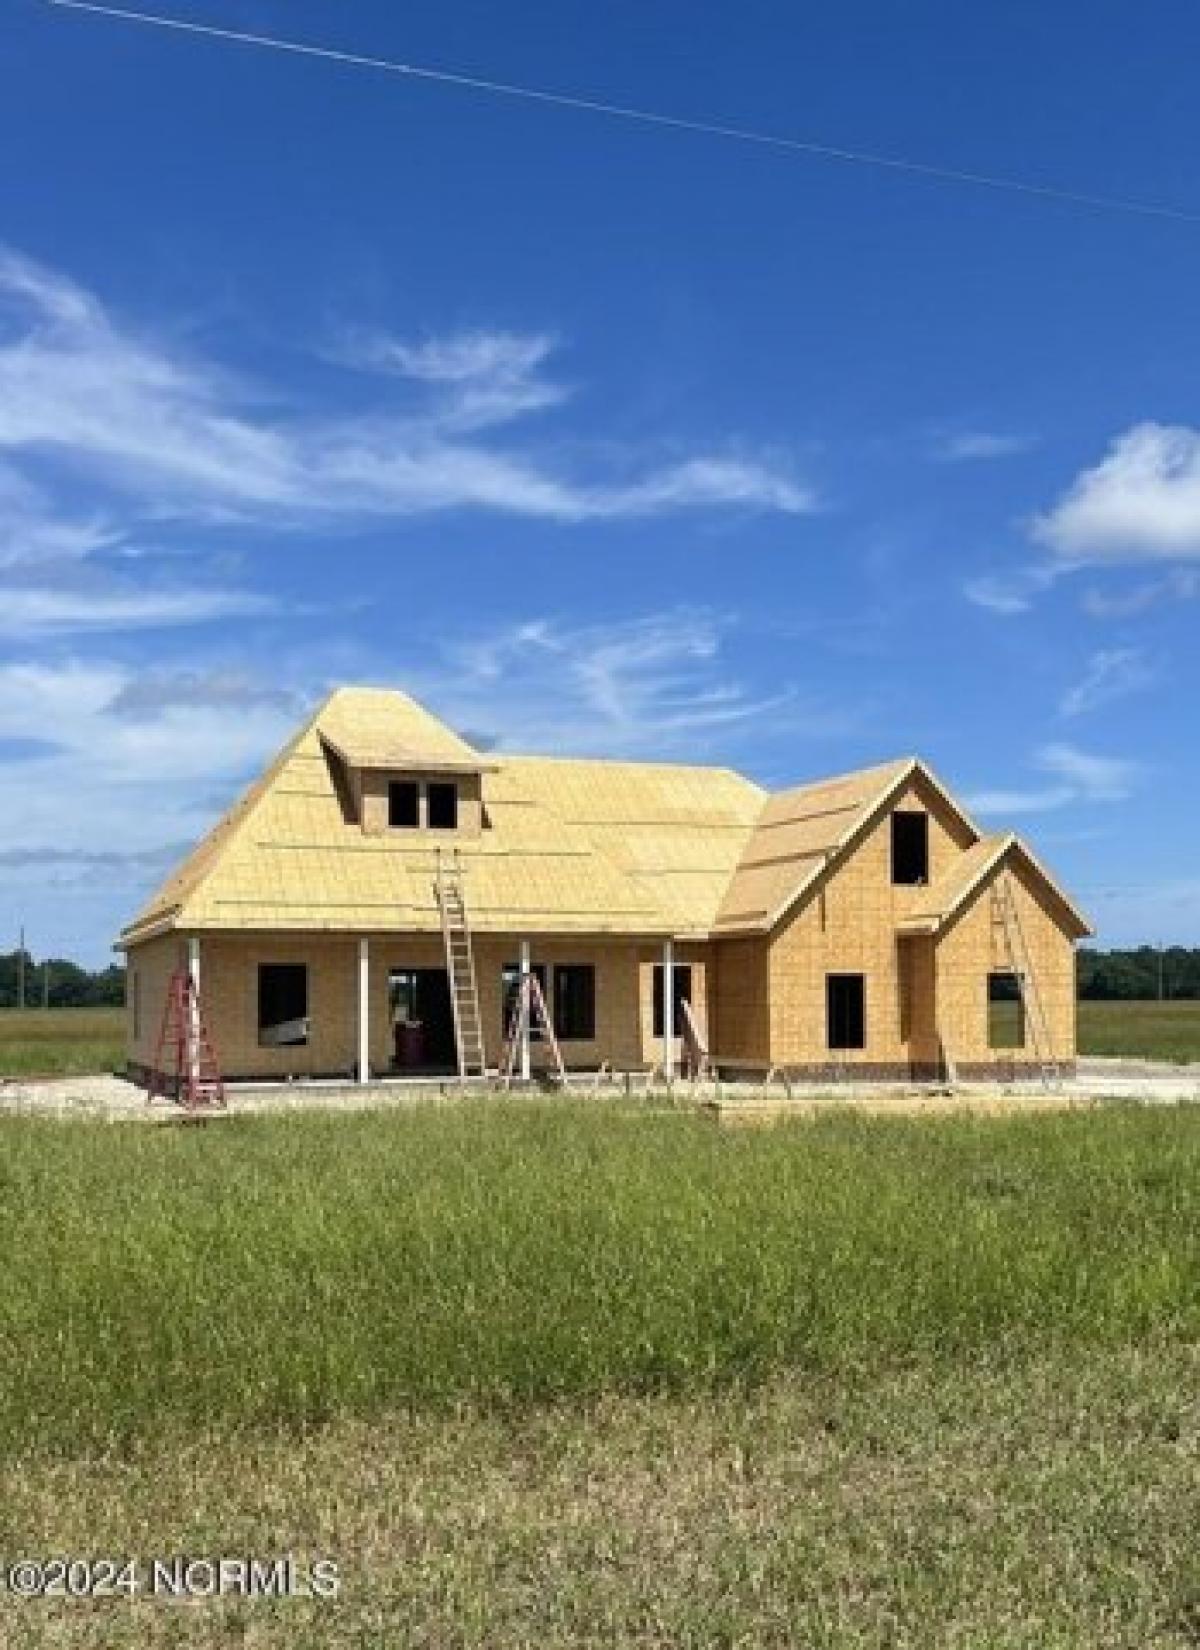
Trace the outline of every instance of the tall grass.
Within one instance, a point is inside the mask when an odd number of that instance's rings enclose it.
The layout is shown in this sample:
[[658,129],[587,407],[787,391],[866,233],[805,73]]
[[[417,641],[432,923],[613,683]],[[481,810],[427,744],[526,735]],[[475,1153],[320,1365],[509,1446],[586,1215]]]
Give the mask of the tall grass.
[[1178,1062],[1200,1062],[1200,1001],[1081,1001],[1078,1007],[1078,1040],[1080,1054],[1110,1057],[1133,1057]]
[[1040,1341],[1111,1344],[1200,1333],[1200,1112],[1116,1111],[1001,1121],[829,1120],[759,1132],[721,1133],[698,1119],[557,1102],[468,1106],[386,1114],[229,1120],[201,1131],[9,1121],[0,1131],[0,1248],[8,1267],[0,1309],[0,1447],[78,1447],[190,1423],[302,1423],[394,1405],[525,1402],[624,1390],[701,1390],[790,1367],[834,1372]]
[[87,1008],[0,1009],[0,1077],[96,1074],[123,1069],[125,1062],[125,1011],[121,1008]]

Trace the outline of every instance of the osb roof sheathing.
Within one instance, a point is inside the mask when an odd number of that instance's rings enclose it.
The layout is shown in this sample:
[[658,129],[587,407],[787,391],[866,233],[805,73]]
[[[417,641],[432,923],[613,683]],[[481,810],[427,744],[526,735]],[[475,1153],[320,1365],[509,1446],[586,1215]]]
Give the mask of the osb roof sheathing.
[[[417,703],[391,690],[339,688],[123,931],[120,943],[130,946],[168,929],[376,933],[392,930],[441,932],[434,884],[436,843],[457,849],[464,870],[471,923],[476,932],[682,937],[767,932],[801,899],[910,775],[918,774],[964,817],[928,771],[910,758],[772,795],[731,769],[670,764],[499,755],[485,758]],[[349,803],[345,769],[482,772],[485,827],[480,835],[365,834]]]
[[410,697],[390,691],[365,688],[335,692],[319,715],[319,736],[336,751],[350,768],[366,770],[485,771],[491,763],[457,734]]
[[[403,694],[372,690],[340,689],[144,909],[121,936],[128,945],[165,928],[376,932],[389,929],[441,932],[434,890],[435,840],[418,836],[368,835],[342,809],[335,768],[341,755],[405,751],[402,767],[437,771],[441,758],[484,771],[485,831],[451,838],[463,864],[472,926],[476,931],[656,935],[707,931],[765,798],[761,788],[729,770],[660,764],[524,757],[483,758]],[[387,726],[388,706],[396,707],[395,728]]]
[[766,804],[718,910],[714,927],[718,933],[770,928],[806,885],[814,881],[884,799],[918,767],[912,759],[877,766],[772,795]]

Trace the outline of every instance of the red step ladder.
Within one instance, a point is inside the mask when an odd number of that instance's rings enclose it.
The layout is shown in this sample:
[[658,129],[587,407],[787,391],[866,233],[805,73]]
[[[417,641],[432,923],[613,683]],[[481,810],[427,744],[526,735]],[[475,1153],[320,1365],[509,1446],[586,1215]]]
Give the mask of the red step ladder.
[[181,1106],[188,1113],[224,1109],[225,1093],[215,1050],[207,1028],[196,983],[188,971],[179,970],[171,975],[148,1093],[149,1102],[161,1097]]

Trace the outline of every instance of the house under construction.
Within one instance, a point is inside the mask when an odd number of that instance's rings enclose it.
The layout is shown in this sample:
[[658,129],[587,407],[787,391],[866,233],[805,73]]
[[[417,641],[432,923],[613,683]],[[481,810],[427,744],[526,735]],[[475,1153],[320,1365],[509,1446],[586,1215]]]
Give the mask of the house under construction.
[[225,1074],[236,1079],[484,1073],[502,1064],[513,1001],[531,978],[547,1015],[521,1031],[520,1070],[535,1073],[560,1053],[569,1068],[673,1071],[698,1040],[723,1074],[759,1074],[780,1067],[802,1076],[924,1080],[1071,1070],[1076,1054],[1074,946],[1089,924],[1024,843],[1011,834],[984,835],[923,762],[907,758],[772,794],[726,767],[482,754],[413,700],[395,691],[345,687],[334,693],[120,935],[128,960],[129,1067],[150,1078],[172,979],[187,971]]

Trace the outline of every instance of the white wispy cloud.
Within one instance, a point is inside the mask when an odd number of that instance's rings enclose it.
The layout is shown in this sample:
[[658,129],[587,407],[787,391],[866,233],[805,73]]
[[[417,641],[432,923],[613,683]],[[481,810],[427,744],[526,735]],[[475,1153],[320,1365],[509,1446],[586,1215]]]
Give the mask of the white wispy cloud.
[[219,365],[141,335],[113,318],[95,298],[64,277],[10,253],[0,258],[0,452],[48,454],[119,492],[144,511],[207,520],[251,519],[273,527],[319,524],[334,519],[391,518],[460,509],[495,510],[567,523],[732,506],[803,514],[816,504],[810,489],[775,459],[732,451],[690,454],[648,471],[587,475],[531,450],[522,453],[469,436],[562,398],[564,392],[537,376],[551,348],[547,338],[478,333],[410,345],[376,337],[359,355],[432,388],[429,404],[397,410],[375,407],[333,418],[281,407]]
[[[289,704],[276,697],[248,694],[234,701],[205,692],[208,673],[157,671],[148,678],[125,664],[70,658],[52,663],[11,662],[0,664],[0,738],[28,738],[49,742],[73,764],[107,776],[116,788],[131,783],[193,779],[209,784],[243,772],[271,748],[270,739],[289,728]],[[50,840],[61,840],[64,827],[75,821],[86,840],[92,823],[76,809],[63,810],[61,794],[50,802],[64,812],[63,826],[50,833]],[[141,716],[130,713],[139,687],[156,686],[158,695]]]
[[1094,562],[1185,561],[1200,558],[1200,430],[1145,421],[1117,437],[1100,463],[1082,472],[1056,504],[1033,522],[1033,537],[1056,556],[1076,564]]
[[5,806],[0,812],[0,853],[35,848],[65,856],[107,854],[138,856],[159,852],[163,844],[192,841],[211,823],[212,798],[255,771],[291,730],[297,717],[295,706],[247,695],[232,703],[206,694],[204,673],[189,672],[173,686],[169,673],[158,672],[148,681],[124,664],[68,658],[51,663],[0,663],[0,740],[30,753],[3,763]]
[[504,381],[517,382],[527,380],[542,366],[557,345],[552,334],[521,334],[508,331],[473,329],[445,336],[428,336],[415,343],[378,332],[361,332],[352,335],[347,347],[347,356],[366,366],[426,382],[456,384]]
[[292,456],[276,433],[227,414],[224,403],[232,387],[215,372],[142,341],[115,325],[95,300],[68,279],[10,253],[0,255],[0,318],[5,330],[0,349],[0,448],[16,453],[24,451],[69,457],[84,474],[102,475],[107,482],[146,501],[166,489],[175,500],[217,497],[227,503],[284,503],[289,495]]
[[966,804],[971,811],[982,816],[991,816],[1001,823],[1007,817],[1046,812],[1077,804],[1113,803],[1125,800],[1132,794],[1140,771],[1138,764],[1127,759],[1097,755],[1065,742],[1043,744],[1034,754],[1031,765],[1047,776],[1043,783],[1027,787],[1001,788],[977,792],[967,797]]
[[983,461],[1005,458],[1027,451],[1035,445],[1034,437],[1026,435],[975,430],[947,433],[934,441],[933,456],[940,461],[949,463]]
[[966,581],[962,587],[964,596],[974,605],[1005,617],[1015,616],[1029,611],[1033,603],[1033,587],[1001,576],[987,575]]
[[505,424],[526,415],[563,404],[572,393],[569,387],[546,376],[541,370],[556,347],[557,340],[551,334],[520,334],[505,331],[471,330],[447,335],[427,337],[415,343],[378,331],[350,332],[334,353],[342,364],[407,380],[432,389],[435,397],[422,408],[420,416],[427,426],[435,423],[445,432],[461,434]]
[[8,585],[0,602],[0,640],[19,641],[93,633],[170,628],[265,613],[274,606],[268,598],[244,591],[199,587],[179,587],[158,591],[105,583],[96,588],[60,588]]
[[705,610],[680,608],[611,624],[579,625],[543,617],[468,637],[445,646],[441,663],[407,678],[408,686],[437,706],[440,714],[492,748],[616,756],[675,756],[704,761],[717,734],[754,726],[761,718],[792,729],[845,725],[846,712],[804,703],[788,685],[769,695],[754,694],[722,661],[726,624]]
[[0,464],[0,571],[35,566],[47,562],[75,562],[121,543],[122,534],[98,514],[91,517],[75,517],[57,512],[43,491],[11,465]]
[[1082,799],[1088,801],[1121,801],[1130,795],[1139,770],[1138,763],[1125,759],[1088,753],[1073,745],[1061,742],[1043,745],[1034,758],[1037,765],[1052,774],[1057,774]]
[[1059,711],[1064,718],[1076,718],[1148,687],[1154,679],[1154,673],[1143,653],[1138,649],[1123,647],[1099,650],[1091,656],[1081,677],[1064,695],[1060,702]]
[[1142,582],[1127,590],[1112,592],[1090,587],[1082,596],[1081,605],[1085,612],[1097,619],[1134,617],[1147,612],[1165,602],[1193,600],[1200,596],[1200,571],[1187,568],[1173,568],[1162,578]]
[[1065,569],[1052,565],[1033,564],[997,574],[985,574],[966,580],[962,586],[962,594],[972,604],[1004,617],[1013,617],[1030,611],[1038,597],[1060,577]]

